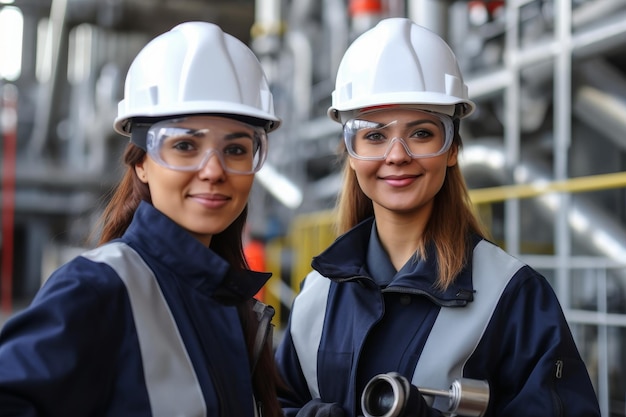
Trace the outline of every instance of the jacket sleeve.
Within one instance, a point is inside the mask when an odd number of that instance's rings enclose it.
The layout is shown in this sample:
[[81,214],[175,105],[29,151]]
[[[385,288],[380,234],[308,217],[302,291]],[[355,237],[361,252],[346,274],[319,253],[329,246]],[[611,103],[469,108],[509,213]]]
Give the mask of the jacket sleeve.
[[106,266],[95,267],[95,263],[79,258],[54,272],[38,293],[29,307],[14,315],[4,326],[0,334],[0,408],[10,416],[28,416],[43,415],[50,416],[91,415],[106,404],[106,394],[113,382],[112,377],[122,332],[119,296],[110,297],[102,292],[106,288],[97,284],[108,278],[120,279]]
[[[513,417],[550,416],[587,417],[600,416],[598,401],[585,364],[580,355],[556,295],[547,280],[530,267],[524,267],[518,272],[519,276],[511,282],[503,294],[496,310],[481,342],[482,359],[477,362],[470,361],[465,369],[466,374],[482,374],[490,380],[491,396],[489,416],[508,416]],[[488,374],[483,373],[489,368]]]

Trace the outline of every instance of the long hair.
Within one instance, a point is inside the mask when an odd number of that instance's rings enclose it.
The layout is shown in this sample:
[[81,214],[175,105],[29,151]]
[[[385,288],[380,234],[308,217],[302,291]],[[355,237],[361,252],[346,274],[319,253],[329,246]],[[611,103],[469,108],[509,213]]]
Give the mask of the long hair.
[[[135,165],[143,160],[146,156],[146,151],[130,142],[123,155],[123,161],[126,166],[126,170],[121,180],[115,189],[99,221],[101,228],[98,244],[103,244],[122,236],[132,221],[133,216],[141,201],[152,202],[148,185],[139,180],[135,171]],[[283,413],[277,398],[277,389],[284,387],[275,366],[272,346],[267,342],[261,353],[252,377],[254,391],[258,400],[262,402],[264,416],[275,417],[281,417]],[[222,232],[213,236],[209,247],[216,253],[223,258],[236,270],[248,269],[243,249],[243,233],[247,217],[247,204],[241,214]],[[252,349],[256,337],[257,325],[256,314],[252,309],[253,303],[249,300],[238,305],[237,309],[244,333],[249,356],[248,360],[253,364]]]
[[[416,249],[422,258],[426,258],[426,245],[431,242],[434,246],[437,258],[438,268],[437,287],[444,290],[452,283],[467,263],[468,250],[470,243],[468,239],[472,232],[482,237],[488,237],[488,232],[476,215],[470,200],[466,183],[457,162],[454,166],[447,168],[445,179],[441,189],[434,198],[434,206],[420,243]],[[354,172],[350,167],[347,152],[344,152],[343,185],[336,204],[337,217],[336,230],[338,234],[343,234],[360,222],[374,215],[373,203],[361,190]],[[459,119],[454,119],[454,135],[453,146],[457,146],[460,153],[462,147],[462,141],[459,132]]]

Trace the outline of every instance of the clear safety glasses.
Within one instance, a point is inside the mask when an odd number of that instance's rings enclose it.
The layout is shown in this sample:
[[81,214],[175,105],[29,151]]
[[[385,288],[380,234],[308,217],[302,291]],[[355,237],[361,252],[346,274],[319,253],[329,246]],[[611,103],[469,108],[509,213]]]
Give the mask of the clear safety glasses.
[[260,170],[266,158],[268,146],[266,132],[262,128],[249,125],[236,120],[219,117],[207,117],[195,118],[184,118],[167,120],[155,123],[148,129],[146,147],[148,155],[159,164],[170,169],[180,171],[200,171],[214,155],[226,172],[233,174],[252,174]]
[[408,155],[413,159],[434,157],[445,153],[450,147],[453,141],[454,131],[452,119],[448,115],[415,110],[408,112],[404,112],[403,116],[395,120],[380,122],[381,117],[376,117],[376,112],[365,113],[356,118],[348,120],[344,125],[343,132],[345,143],[349,154],[356,159],[373,161],[384,160],[388,157],[390,151],[396,142],[400,143]]

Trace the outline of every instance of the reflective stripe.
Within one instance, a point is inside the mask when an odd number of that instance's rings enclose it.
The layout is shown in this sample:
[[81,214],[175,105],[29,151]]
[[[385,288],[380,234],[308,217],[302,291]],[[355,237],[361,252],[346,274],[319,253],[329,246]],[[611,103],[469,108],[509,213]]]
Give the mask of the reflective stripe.
[[[453,381],[463,376],[463,368],[480,341],[505,288],[513,276],[524,264],[498,247],[486,241],[482,241],[474,248],[473,257],[472,281],[475,292],[474,301],[462,308],[441,308],[420,357],[412,379],[412,384],[419,387],[439,389],[449,389]],[[448,410],[448,398],[436,397],[434,407],[443,410]]]
[[81,255],[95,262],[106,263],[114,269],[127,288],[138,337],[144,370],[145,381],[149,397],[153,417],[193,417],[206,416],[206,407],[199,383],[187,352],[173,317],[152,271],[139,254],[126,244],[117,242],[105,245]]
[[[294,346],[299,359],[301,368],[307,382],[312,398],[320,398],[317,371],[317,365],[318,351],[324,324],[329,289],[331,281],[314,271],[308,274],[300,294],[295,300],[292,308],[291,327],[291,333]],[[312,312],[319,312],[316,314],[309,314]]]
[[[478,345],[505,288],[514,275],[524,264],[498,247],[486,241],[480,241],[473,251],[472,270],[473,287],[475,291],[474,301],[462,308],[442,308],[438,315],[416,366],[412,380],[413,385],[429,388],[448,390],[454,380],[463,376],[463,367]],[[318,352],[325,318],[327,301],[331,281],[314,271],[307,276],[303,289],[294,302],[291,321],[291,333],[294,346],[298,356],[301,368],[313,398],[319,398],[319,392],[317,368]],[[442,410],[447,410],[449,404],[447,398],[436,398],[434,406]],[[320,314],[309,314],[316,311]]]

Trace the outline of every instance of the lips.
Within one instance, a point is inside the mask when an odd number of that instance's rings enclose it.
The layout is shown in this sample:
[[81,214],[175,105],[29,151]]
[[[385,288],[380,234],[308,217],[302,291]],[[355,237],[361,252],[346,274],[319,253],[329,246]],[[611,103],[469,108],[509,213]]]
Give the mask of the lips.
[[189,198],[199,203],[208,208],[219,208],[225,205],[230,201],[230,197],[222,194],[211,194],[201,193],[199,194],[190,194]]
[[380,178],[384,181],[389,185],[395,187],[404,187],[409,185],[413,183],[420,175],[390,175],[386,176]]

